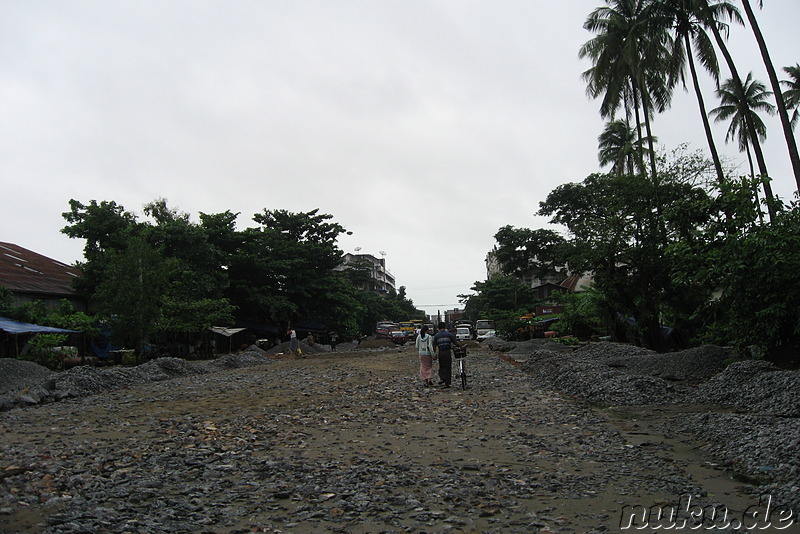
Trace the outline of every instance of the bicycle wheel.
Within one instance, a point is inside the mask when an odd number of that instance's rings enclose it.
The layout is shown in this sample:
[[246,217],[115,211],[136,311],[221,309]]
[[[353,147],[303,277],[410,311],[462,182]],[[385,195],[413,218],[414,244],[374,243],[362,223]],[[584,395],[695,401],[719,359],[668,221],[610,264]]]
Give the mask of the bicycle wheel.
[[467,386],[467,378],[464,361],[462,360],[459,365],[460,371],[460,375],[462,387],[463,390],[466,390]]

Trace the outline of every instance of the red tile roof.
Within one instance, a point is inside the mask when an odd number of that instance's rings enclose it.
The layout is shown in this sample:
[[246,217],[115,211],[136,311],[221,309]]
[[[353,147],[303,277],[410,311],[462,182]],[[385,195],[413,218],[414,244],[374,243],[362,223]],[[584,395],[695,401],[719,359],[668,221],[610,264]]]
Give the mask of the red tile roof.
[[76,268],[10,243],[0,242],[0,284],[17,293],[30,293],[50,295],[73,295],[72,282],[76,277],[80,276],[80,271]]

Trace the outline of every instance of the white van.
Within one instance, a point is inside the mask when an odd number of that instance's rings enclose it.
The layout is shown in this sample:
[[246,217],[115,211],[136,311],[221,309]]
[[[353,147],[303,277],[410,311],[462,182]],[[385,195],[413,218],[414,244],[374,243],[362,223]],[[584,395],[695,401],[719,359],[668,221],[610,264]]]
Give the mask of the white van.
[[467,326],[458,326],[456,330],[456,334],[455,335],[457,340],[462,341],[467,341],[472,339],[472,334],[471,329]]

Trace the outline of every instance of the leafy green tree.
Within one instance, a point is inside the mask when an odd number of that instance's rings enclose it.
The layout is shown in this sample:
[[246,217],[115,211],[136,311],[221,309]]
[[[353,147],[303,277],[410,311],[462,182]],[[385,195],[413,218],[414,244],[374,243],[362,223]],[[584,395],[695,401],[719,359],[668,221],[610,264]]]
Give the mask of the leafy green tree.
[[36,324],[46,325],[48,315],[48,311],[45,306],[44,302],[40,300],[34,300],[36,301],[26,302],[13,308],[12,318],[19,321]]
[[731,343],[745,351],[749,347],[755,347],[758,354],[774,359],[794,358],[800,348],[800,288],[796,282],[796,269],[800,262],[800,210],[796,205],[793,209],[779,212],[771,224],[750,226],[738,234],[728,235],[709,252],[702,282],[719,288],[719,297],[711,302],[700,312],[709,318],[707,340],[720,343]]
[[264,211],[252,217],[261,227],[247,229],[241,233],[242,240],[240,248],[233,257],[229,271],[230,281],[230,299],[239,306],[242,317],[252,321],[264,323],[291,323],[303,318],[314,318],[323,314],[324,297],[334,275],[334,270],[341,262],[342,254],[336,245],[337,237],[346,231],[340,224],[331,222],[332,215],[320,214],[315,210],[305,213],[292,213],[284,210]]
[[[368,309],[359,297],[365,292],[356,288],[351,284],[344,271],[337,271],[332,273],[325,291],[321,298],[317,319],[325,324],[329,332],[336,332],[339,339],[356,339],[362,331],[361,324],[368,313]],[[365,330],[365,334],[373,332],[375,323],[373,321],[371,330]]]
[[665,254],[670,244],[688,239],[708,221],[709,198],[706,192],[677,177],[662,174],[656,182],[643,175],[627,176],[592,174],[581,183],[564,184],[552,191],[540,206],[539,214],[552,216],[551,222],[564,225],[570,231],[572,248],[569,257],[569,264],[574,270],[594,272],[594,287],[605,296],[604,320],[611,323],[617,313],[635,317],[642,329],[642,337],[647,345],[657,350],[663,347],[661,331],[664,309],[669,307],[670,295],[679,293],[682,288],[676,287],[670,275],[671,268]]
[[259,227],[236,231],[237,213],[200,214],[200,224],[193,223],[188,215],[170,207],[165,199],[158,199],[144,206],[143,213],[149,219],[142,222],[114,202],[83,204],[74,200],[70,202],[71,210],[63,215],[70,224],[62,231],[69,236],[86,239],[84,268],[91,274],[81,287],[99,311],[112,322],[118,344],[140,347],[157,333],[200,331],[211,325],[230,325],[236,321],[285,326],[301,320],[320,321],[343,337],[372,332],[376,320],[390,317],[397,320],[423,316],[405,295],[405,288],[380,297],[368,290],[371,278],[367,270],[358,268],[336,271],[343,256],[336,243],[344,228],[316,210],[305,213],[292,213],[284,210],[264,211],[252,217]]
[[0,316],[9,317],[9,319],[12,315],[14,307],[14,295],[11,290],[4,286],[0,285]]
[[56,369],[60,363],[54,349],[67,343],[68,336],[63,334],[46,334],[42,333],[34,336],[26,346],[26,350],[21,353],[19,357],[20,359],[33,362],[52,369]]
[[498,331],[507,335],[512,334],[520,325],[519,317],[532,312],[539,303],[534,291],[520,279],[514,276],[500,274],[492,277],[485,281],[476,281],[471,289],[475,293],[468,295],[460,295],[459,298],[464,306],[465,314],[473,320],[480,318],[494,321]]
[[93,336],[98,334],[98,329],[95,318],[83,312],[76,311],[72,303],[66,299],[62,299],[58,307],[49,313],[44,323],[46,325],[75,331]]
[[[191,223],[188,215],[171,208],[163,198],[145,205],[144,212],[153,222],[139,222],[136,217],[114,202],[90,202],[87,206],[75,200],[70,201],[71,210],[63,215],[70,224],[61,231],[71,237],[85,239],[83,270],[85,274],[77,287],[89,300],[93,308],[110,318],[115,328],[116,342],[139,349],[154,333],[168,331],[199,331],[213,324],[233,324],[232,307],[223,295],[228,283],[227,271],[222,264],[225,255],[211,240],[211,229]],[[223,214],[217,219],[228,222]]]
[[547,229],[541,229],[533,230],[506,226],[499,229],[494,237],[497,243],[496,252],[496,258],[504,274],[515,276],[519,278],[530,276],[544,279],[556,276],[565,277],[563,270],[562,250],[565,244],[564,238],[554,231]]
[[232,325],[234,306],[223,296],[228,284],[227,270],[220,268],[224,253],[210,239],[205,227],[190,222],[188,215],[169,208],[165,200],[160,199],[144,206],[144,213],[152,217],[157,224],[143,226],[142,231],[148,243],[168,255],[172,268],[170,272],[169,284],[164,294],[164,314],[158,330],[173,332],[197,332],[213,325]]
[[106,277],[99,283],[96,292],[97,308],[101,315],[107,318],[112,326],[113,338],[117,344],[141,351],[163,320],[164,295],[169,287],[169,280],[174,270],[174,263],[165,257],[162,251],[152,246],[140,235],[133,235],[128,241],[128,246],[123,250],[107,250]]
[[87,206],[72,198],[69,202],[70,210],[61,214],[68,223],[61,231],[71,238],[85,239],[84,260],[75,264],[82,272],[82,276],[75,280],[76,289],[91,301],[97,287],[107,276],[107,253],[124,250],[131,235],[135,233],[137,224],[135,216],[114,202],[103,201],[98,204],[94,199]]
[[559,321],[554,326],[560,333],[573,335],[581,339],[588,339],[595,335],[602,335],[613,330],[613,325],[609,323],[609,318],[605,311],[608,307],[604,295],[595,288],[589,288],[588,290],[577,293],[565,293],[559,297],[563,310],[559,315]]

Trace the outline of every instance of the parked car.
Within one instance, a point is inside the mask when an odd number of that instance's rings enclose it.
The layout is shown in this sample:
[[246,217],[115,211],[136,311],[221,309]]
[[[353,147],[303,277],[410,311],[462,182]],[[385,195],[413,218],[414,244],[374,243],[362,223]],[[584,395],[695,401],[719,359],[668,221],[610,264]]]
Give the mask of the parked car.
[[468,326],[457,326],[455,335],[457,340],[461,341],[464,340],[472,340],[472,329]]
[[398,328],[392,327],[389,332],[389,339],[393,342],[397,344],[401,344],[401,345],[406,343],[407,339],[406,333]]
[[488,330],[483,333],[477,336],[477,341],[482,341],[491,337],[495,337],[498,335],[497,334],[495,330]]
[[396,323],[385,321],[380,321],[376,325],[375,337],[379,339],[391,339],[390,331],[395,328],[400,329]]

